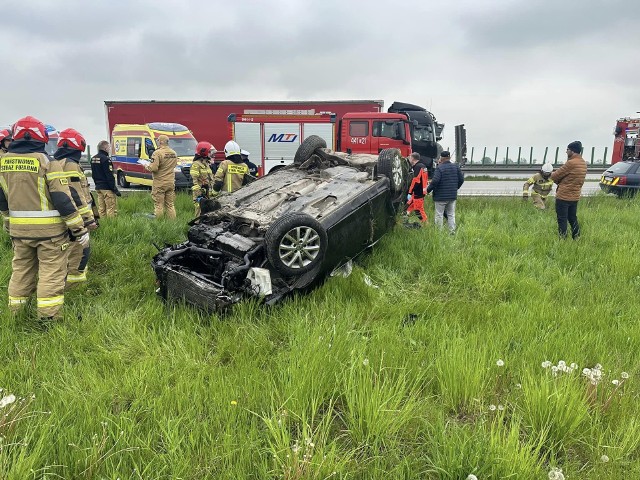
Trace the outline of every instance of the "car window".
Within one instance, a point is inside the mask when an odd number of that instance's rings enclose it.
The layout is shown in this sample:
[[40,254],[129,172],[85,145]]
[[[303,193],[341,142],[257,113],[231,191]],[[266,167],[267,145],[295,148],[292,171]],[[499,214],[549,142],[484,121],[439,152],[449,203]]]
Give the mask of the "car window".
[[633,165],[633,163],[619,162],[610,167],[607,171],[608,173],[619,174],[623,174],[628,172]]
[[359,121],[352,121],[349,125],[349,135],[352,137],[364,137],[368,136],[368,122],[364,121],[363,122]]
[[403,122],[396,122],[388,123],[384,121],[373,121],[373,137],[385,137],[393,139],[400,139],[399,129],[401,128]]
[[128,137],[127,140],[127,157],[140,157],[141,138],[139,137]]

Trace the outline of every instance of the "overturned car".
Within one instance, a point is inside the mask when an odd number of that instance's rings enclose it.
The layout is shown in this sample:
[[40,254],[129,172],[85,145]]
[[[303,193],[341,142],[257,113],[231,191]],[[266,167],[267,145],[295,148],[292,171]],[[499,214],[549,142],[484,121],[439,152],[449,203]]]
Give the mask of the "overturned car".
[[203,214],[192,222],[188,234],[188,241],[162,249],[153,259],[152,264],[158,280],[160,296],[169,301],[185,301],[210,311],[220,311],[245,298],[256,297],[271,305],[292,291],[308,288],[376,242],[395,224],[396,213],[404,206],[409,179],[409,164],[396,149],[382,150],[379,155],[348,155],[327,149],[324,140],[316,136],[309,136],[299,147],[293,164],[280,169],[228,195],[222,195],[202,206]]

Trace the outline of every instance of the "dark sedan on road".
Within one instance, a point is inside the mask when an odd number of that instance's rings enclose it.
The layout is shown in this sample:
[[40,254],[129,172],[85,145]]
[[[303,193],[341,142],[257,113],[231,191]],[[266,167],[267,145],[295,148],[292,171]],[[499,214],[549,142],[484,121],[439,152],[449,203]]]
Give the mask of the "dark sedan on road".
[[328,150],[322,138],[311,136],[301,145],[294,163],[263,177],[233,193],[221,196],[202,207],[204,214],[192,222],[187,241],[161,250],[152,261],[159,286],[158,294],[166,300],[185,301],[209,311],[221,311],[245,298],[258,298],[270,305],[292,291],[306,289],[317,284],[332,271],[375,243],[394,226],[397,212],[404,206],[409,178],[408,161],[395,149],[384,150],[378,155],[349,155]]
[[636,160],[634,161],[626,161],[618,162],[613,165],[604,172],[600,181],[600,186],[603,191],[607,193],[613,193],[621,197],[631,197],[635,195],[640,187],[640,161]]

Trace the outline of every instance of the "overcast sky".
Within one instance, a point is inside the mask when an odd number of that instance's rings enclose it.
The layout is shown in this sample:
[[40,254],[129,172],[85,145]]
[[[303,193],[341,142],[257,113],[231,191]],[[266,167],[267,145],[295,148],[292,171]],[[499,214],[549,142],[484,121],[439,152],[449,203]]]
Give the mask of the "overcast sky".
[[84,133],[91,145],[106,136],[104,100],[303,100],[384,99],[386,108],[395,100],[424,105],[446,124],[443,145],[453,147],[453,125],[465,123],[469,146],[563,146],[579,138],[586,146],[611,147],[616,118],[640,112],[640,0],[472,0],[450,1],[328,0],[142,1],[30,0],[27,7],[4,9],[0,37],[4,61],[0,71],[0,88],[3,93],[0,122],[4,126],[29,113],[60,129],[72,127]]

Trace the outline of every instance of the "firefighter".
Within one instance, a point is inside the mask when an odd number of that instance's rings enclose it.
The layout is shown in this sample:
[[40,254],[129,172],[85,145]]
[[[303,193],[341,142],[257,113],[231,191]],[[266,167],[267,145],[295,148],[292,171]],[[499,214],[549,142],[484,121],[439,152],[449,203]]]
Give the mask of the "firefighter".
[[164,215],[165,209],[168,218],[175,219],[176,213],[174,204],[175,200],[175,169],[178,161],[176,152],[169,147],[169,138],[165,135],[160,135],[157,139],[159,148],[153,152],[149,164],[144,167],[152,173],[153,182],[152,185],[152,196],[154,204],[154,214],[157,219]]
[[204,199],[209,198],[209,190],[213,185],[214,179],[210,163],[212,157],[217,151],[211,143],[207,142],[199,142],[196,147],[196,152],[190,169],[190,173],[193,182],[192,193],[195,210],[195,216],[199,217],[201,213],[200,202]]
[[[65,129],[59,133],[59,138],[57,144],[58,149],[54,154],[54,158],[64,162],[63,171],[68,174],[69,189],[73,200],[83,220],[84,225],[87,230],[92,231],[98,228],[91,206],[92,201],[90,193],[89,183],[79,162],[82,154],[86,147],[85,139],[80,133],[73,129]],[[68,252],[68,266],[66,282],[67,289],[87,281],[86,270],[91,248],[75,242],[70,245]]]
[[0,155],[7,153],[9,146],[10,142],[11,144],[12,138],[11,131],[8,129],[3,129],[5,130],[0,130]]
[[249,158],[250,152],[247,151],[243,149],[241,151],[241,156],[243,161],[248,167],[248,172],[251,176],[256,177],[258,176],[258,166],[252,162],[251,162]]
[[98,216],[101,218],[117,216],[117,205],[116,196],[122,196],[116,185],[113,173],[113,167],[110,155],[110,145],[108,141],[104,140],[99,142],[97,146],[98,152],[91,160],[92,177],[94,181],[96,191],[98,195]]
[[426,191],[428,184],[428,176],[427,169],[424,164],[420,162],[420,154],[414,151],[409,158],[413,173],[413,178],[409,188],[409,192],[407,196],[407,214],[410,215],[413,211],[417,212],[419,218],[423,225],[427,223],[428,219],[427,215],[424,209],[424,198],[426,195]]
[[531,194],[534,206],[538,209],[542,210],[546,209],[546,200],[553,186],[553,182],[550,178],[553,168],[552,164],[548,163],[544,163],[539,172],[534,175],[525,182],[523,186],[523,199],[527,200],[529,196],[529,189],[533,184],[533,190]]
[[225,160],[220,163],[215,175],[215,181],[213,187],[214,191],[214,195],[221,191],[228,192],[234,192],[240,188],[249,181],[249,167],[243,162],[239,145],[234,141],[228,141],[224,147]]
[[67,257],[70,239],[79,243],[83,248],[89,246],[89,234],[72,200],[69,188],[68,174],[63,171],[63,162],[48,157],[45,152],[48,136],[45,125],[34,117],[28,116],[17,121],[12,128],[13,139],[8,152],[0,158],[0,210],[13,242],[12,273],[8,288],[10,312],[16,313],[26,304],[31,294],[36,291],[38,316],[42,319],[55,319],[60,317],[64,299],[65,278],[67,273]]

